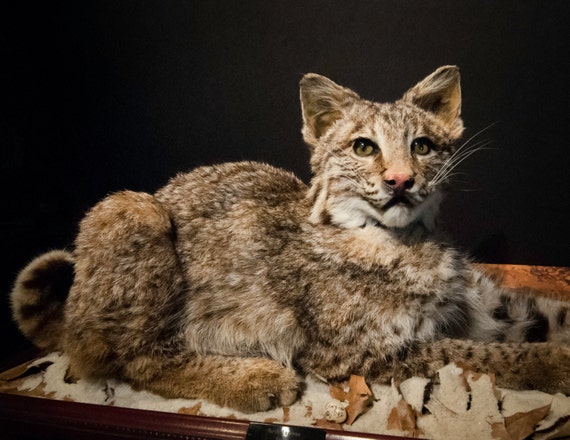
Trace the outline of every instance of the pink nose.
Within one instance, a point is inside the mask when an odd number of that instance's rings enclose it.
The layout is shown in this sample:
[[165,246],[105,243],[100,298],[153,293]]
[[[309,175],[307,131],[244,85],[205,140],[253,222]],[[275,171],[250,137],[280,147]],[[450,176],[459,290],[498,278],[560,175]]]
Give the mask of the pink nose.
[[412,188],[415,182],[413,176],[403,173],[393,173],[385,176],[384,181],[385,185],[391,189],[396,193],[401,194],[407,190]]

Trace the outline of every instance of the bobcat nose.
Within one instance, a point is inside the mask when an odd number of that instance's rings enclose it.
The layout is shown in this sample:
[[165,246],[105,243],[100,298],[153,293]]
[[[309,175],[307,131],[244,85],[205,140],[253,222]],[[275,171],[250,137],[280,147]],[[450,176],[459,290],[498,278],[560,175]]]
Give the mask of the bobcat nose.
[[395,174],[386,175],[384,179],[385,185],[391,189],[397,194],[403,194],[407,190],[411,189],[415,182],[413,176],[403,173],[393,173]]

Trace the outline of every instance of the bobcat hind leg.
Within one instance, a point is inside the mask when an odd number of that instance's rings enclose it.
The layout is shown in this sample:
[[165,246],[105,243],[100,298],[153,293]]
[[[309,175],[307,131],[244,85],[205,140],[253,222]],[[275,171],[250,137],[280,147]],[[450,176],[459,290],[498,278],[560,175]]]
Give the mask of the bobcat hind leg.
[[175,234],[169,214],[150,194],[123,191],[109,196],[94,206],[81,223],[75,250],[75,278],[67,300],[65,314],[66,326],[64,350],[70,357],[72,376],[117,376],[131,360],[158,357],[168,358],[181,352],[179,321],[182,317],[185,283],[174,243]]

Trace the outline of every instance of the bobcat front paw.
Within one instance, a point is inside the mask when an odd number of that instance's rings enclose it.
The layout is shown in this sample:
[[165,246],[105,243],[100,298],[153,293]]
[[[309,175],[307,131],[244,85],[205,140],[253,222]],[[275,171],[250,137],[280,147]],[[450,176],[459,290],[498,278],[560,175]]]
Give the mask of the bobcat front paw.
[[234,385],[223,394],[222,405],[233,407],[242,412],[249,413],[266,411],[278,406],[287,406],[296,401],[300,393],[300,380],[294,370],[283,367],[274,361],[257,359],[255,363],[236,377]]

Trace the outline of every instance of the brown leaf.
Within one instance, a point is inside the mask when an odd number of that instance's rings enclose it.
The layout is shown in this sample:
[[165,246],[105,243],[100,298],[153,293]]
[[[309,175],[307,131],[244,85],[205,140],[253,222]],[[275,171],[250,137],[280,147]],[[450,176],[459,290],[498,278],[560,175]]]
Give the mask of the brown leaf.
[[505,427],[504,423],[495,423],[491,425],[492,431],[492,438],[498,440],[513,440],[509,433],[507,431]]
[[387,427],[392,430],[396,430],[408,433],[412,435],[417,433],[416,416],[415,412],[411,406],[402,398],[389,414]]
[[288,406],[282,408],[283,414],[283,418],[282,423],[288,423],[290,419],[290,407],[286,407]]
[[[466,390],[470,392],[470,387],[467,380],[470,377],[472,377],[472,380],[475,381],[479,380],[485,373],[477,372],[475,369],[468,364],[460,361],[455,364],[464,371],[459,375],[462,377]],[[494,388],[496,384],[495,381],[495,375],[492,373],[487,373],[486,374],[490,379],[491,383]]]
[[335,385],[331,385],[329,388],[329,392],[332,398],[336,399],[340,401],[346,401],[347,399],[347,393],[341,386]]
[[476,369],[471,366],[471,365],[465,362],[461,361],[457,361],[456,364],[457,367],[462,369],[463,370],[463,374],[462,372],[461,376],[465,376],[468,373],[475,373],[476,371]]
[[31,364],[35,361],[31,361],[27,363],[17,366],[12,369],[2,373],[2,380],[9,382],[14,381],[25,378],[29,376],[44,372],[54,362],[50,361],[45,361],[36,365]]
[[179,414],[194,415],[199,415],[200,413],[201,408],[202,404],[200,401],[193,406],[191,407],[181,407],[178,411]]
[[469,386],[467,380],[468,377],[472,377],[474,381],[478,380],[482,375],[483,377],[483,373],[478,372],[473,368],[467,364],[462,362],[457,362],[456,365],[464,371],[460,374],[460,376],[464,382],[466,390],[469,391]]
[[505,418],[505,428],[513,440],[523,440],[533,433],[537,424],[549,414],[551,405],[550,404],[527,412],[519,412],[509,417]]
[[357,418],[371,407],[373,400],[373,395],[366,383],[364,377],[355,375],[351,375],[349,382],[349,390],[344,400],[347,400],[349,404],[346,409],[348,417],[345,423],[351,425]]

